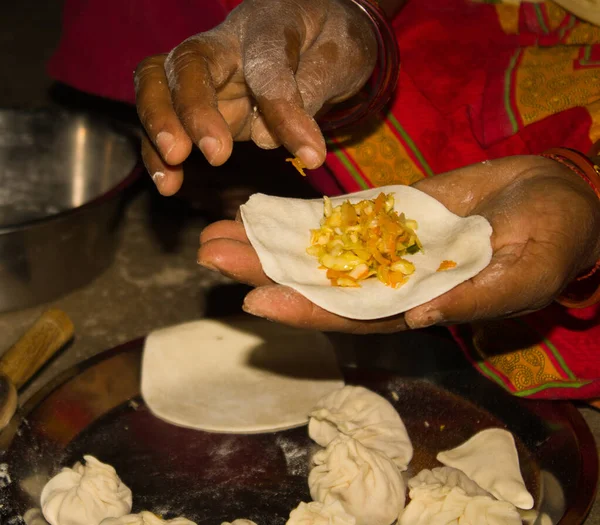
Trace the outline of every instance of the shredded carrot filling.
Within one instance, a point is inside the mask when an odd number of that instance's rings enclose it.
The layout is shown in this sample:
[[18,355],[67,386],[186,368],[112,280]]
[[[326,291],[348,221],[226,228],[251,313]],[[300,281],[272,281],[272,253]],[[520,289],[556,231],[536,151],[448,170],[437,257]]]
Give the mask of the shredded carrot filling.
[[296,157],[292,158],[287,158],[286,160],[287,162],[291,162],[294,167],[304,178],[306,175],[304,169],[306,169],[306,166],[300,158]]
[[360,282],[366,279],[375,278],[393,288],[398,288],[407,282],[408,276],[415,272],[415,266],[403,256],[422,251],[422,246],[415,232],[418,226],[416,221],[408,219],[394,210],[395,201],[393,195],[381,193],[373,200],[364,200],[352,205],[349,200],[334,208],[329,198],[324,197],[324,213],[320,223],[320,228],[311,230],[311,240],[307,253],[317,258],[322,269],[333,286],[360,287]]
[[453,261],[449,260],[445,260],[440,263],[440,264],[437,270],[436,271],[438,272],[448,270],[456,267],[457,263]]

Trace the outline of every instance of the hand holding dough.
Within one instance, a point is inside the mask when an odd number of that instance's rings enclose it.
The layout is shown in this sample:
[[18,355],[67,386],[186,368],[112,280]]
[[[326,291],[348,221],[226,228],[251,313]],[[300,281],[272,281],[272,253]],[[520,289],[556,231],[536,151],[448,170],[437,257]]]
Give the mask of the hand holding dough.
[[368,448],[382,453],[392,460],[401,470],[405,470],[413,455],[413,448],[405,427],[397,411],[386,399],[363,387],[357,386],[344,386],[343,388],[333,391],[319,401],[310,413],[309,428],[309,436],[321,446],[325,447],[340,434],[352,437]]
[[[361,282],[361,288],[333,287],[314,257],[305,253],[310,241],[310,229],[318,228],[323,212],[322,199],[308,200],[274,197],[258,194],[253,195],[240,209],[247,236],[258,256],[265,274],[275,282],[292,288],[323,309],[344,317],[363,320],[384,318],[398,314],[434,299],[477,274],[489,264],[492,256],[491,237],[492,229],[488,221],[482,216],[459,217],[434,198],[423,192],[409,186],[393,185],[332,198],[331,202],[334,207],[349,199],[352,204],[365,199],[375,199],[379,193],[393,193],[395,197],[395,210],[418,222],[417,234],[423,246],[423,252],[405,256],[416,268],[406,284],[396,289],[384,285],[375,278]],[[455,268],[440,272],[436,271],[445,259],[458,263]]]

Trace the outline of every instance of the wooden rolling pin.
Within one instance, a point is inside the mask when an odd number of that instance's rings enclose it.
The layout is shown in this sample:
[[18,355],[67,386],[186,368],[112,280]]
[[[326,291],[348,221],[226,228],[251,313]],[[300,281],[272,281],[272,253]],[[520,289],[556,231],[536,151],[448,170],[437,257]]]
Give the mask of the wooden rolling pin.
[[72,338],[74,331],[74,325],[66,313],[57,309],[49,309],[43,313],[18,341],[1,356],[0,361],[0,431],[9,423],[17,407],[17,391],[32,378],[35,373],[49,360]]

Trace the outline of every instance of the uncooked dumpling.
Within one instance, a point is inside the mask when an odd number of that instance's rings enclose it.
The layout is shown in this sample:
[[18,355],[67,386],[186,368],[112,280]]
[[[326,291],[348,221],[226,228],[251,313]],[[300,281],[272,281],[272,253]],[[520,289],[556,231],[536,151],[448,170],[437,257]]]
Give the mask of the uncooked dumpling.
[[[415,265],[415,271],[404,285],[396,289],[387,286],[375,279],[362,280],[360,288],[333,287],[326,276],[326,272],[320,269],[318,261],[305,251],[310,243],[310,229],[318,228],[323,212],[323,199],[308,200],[267,196],[255,193],[239,210],[249,240],[256,251],[264,271],[274,282],[291,287],[323,309],[345,317],[364,320],[388,317],[404,312],[439,296],[476,275],[489,264],[492,254],[491,240],[492,227],[483,216],[459,217],[434,198],[412,187],[400,185],[393,185],[331,198],[332,207],[338,206],[348,199],[353,204],[365,199],[375,199],[381,192],[395,194],[395,210],[418,222],[417,234],[423,246],[423,252],[404,256]],[[444,260],[455,261],[456,267],[445,271],[437,271]]]
[[460,488],[455,487],[444,496],[438,498],[421,496],[411,500],[399,517],[398,525],[521,525],[521,518],[516,508],[510,503],[496,500],[486,496],[467,496]]
[[308,481],[312,499],[327,504],[339,501],[347,513],[355,517],[357,525],[390,525],[397,517],[405,502],[405,486],[399,469],[388,457],[374,450],[370,450],[354,439],[342,434],[337,437],[324,449],[315,454],[313,461],[316,466],[310,471]]
[[468,496],[490,496],[490,494],[484,490],[460,470],[450,467],[437,467],[433,469],[424,469],[408,481],[408,486],[410,490],[411,498],[418,494],[422,488],[428,491],[437,491],[441,496],[449,493],[451,489],[457,487],[464,491]]
[[164,520],[152,513],[147,511],[143,511],[137,514],[130,514],[117,518],[109,518],[101,522],[101,525],[197,525],[193,522],[183,517],[178,517],[168,520]]
[[309,428],[309,436],[320,445],[325,447],[336,437],[341,433],[352,437],[368,448],[379,451],[394,461],[401,470],[405,470],[413,455],[413,448],[405,427],[398,413],[387,400],[374,392],[359,386],[347,386],[332,392],[320,400],[310,413]]
[[105,519],[112,517],[120,517],[129,513],[132,506],[132,492],[120,479],[113,467],[98,460],[94,456],[84,455],[85,466],[78,462],[71,468],[65,468],[48,482],[42,490],[41,499],[41,506],[45,519],[52,525],[97,525]]
[[410,501],[399,517],[399,525],[521,525],[521,517],[514,505],[496,500],[463,473],[450,467],[443,467],[430,470],[423,470],[408,482]]
[[460,470],[481,487],[500,500],[509,502],[521,509],[532,509],[534,502],[532,495],[528,492],[521,474],[518,455],[514,439],[511,433],[505,430],[497,428],[483,430],[455,449],[441,452],[437,456],[437,460],[443,464]]
[[339,501],[334,501],[329,504],[324,504],[320,502],[300,503],[296,509],[292,510],[286,525],[356,525],[356,519],[347,513]]

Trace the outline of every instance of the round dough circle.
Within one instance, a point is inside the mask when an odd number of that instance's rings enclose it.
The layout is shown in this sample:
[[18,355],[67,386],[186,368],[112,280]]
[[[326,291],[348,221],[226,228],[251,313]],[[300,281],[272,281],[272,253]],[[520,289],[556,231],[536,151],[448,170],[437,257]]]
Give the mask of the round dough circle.
[[177,425],[201,430],[228,433],[260,433],[297,427],[307,423],[309,411],[321,397],[344,385],[333,348],[326,336],[318,332],[295,329],[257,319],[240,319],[223,321],[206,319],[183,324],[153,332],[147,337],[143,355],[141,391],[146,404],[157,417]]

